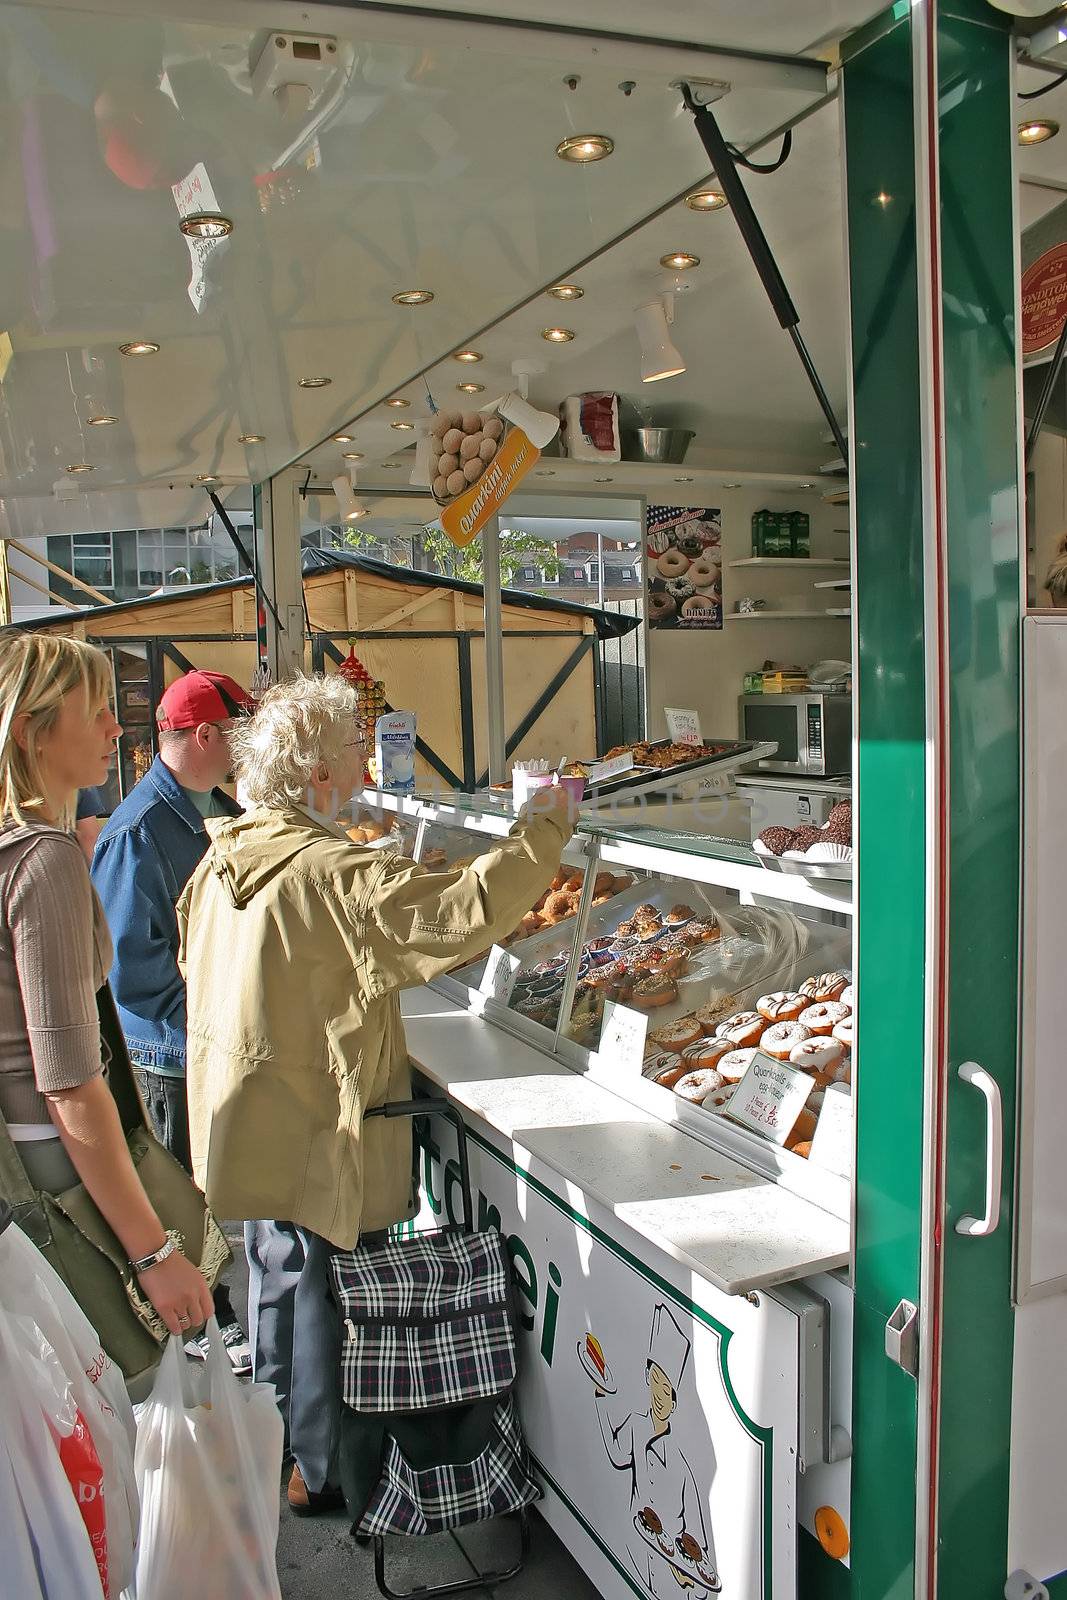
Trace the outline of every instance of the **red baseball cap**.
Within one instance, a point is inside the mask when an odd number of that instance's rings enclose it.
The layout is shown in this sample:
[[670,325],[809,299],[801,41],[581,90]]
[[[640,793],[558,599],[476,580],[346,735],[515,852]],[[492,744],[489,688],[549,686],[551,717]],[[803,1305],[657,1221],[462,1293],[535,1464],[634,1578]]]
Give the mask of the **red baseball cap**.
[[213,724],[222,723],[250,712],[255,705],[252,696],[227,674],[195,670],[179,678],[166,689],[156,709],[156,721],[160,732],[198,727],[204,723]]

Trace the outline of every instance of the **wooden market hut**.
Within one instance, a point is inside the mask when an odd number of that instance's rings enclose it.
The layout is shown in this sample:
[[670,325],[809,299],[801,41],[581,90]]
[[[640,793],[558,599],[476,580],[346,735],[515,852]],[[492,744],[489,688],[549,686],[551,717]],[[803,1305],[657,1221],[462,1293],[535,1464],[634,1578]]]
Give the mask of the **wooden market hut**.
[[[383,680],[388,706],[417,712],[419,739],[417,782],[422,786],[473,791],[487,781],[485,653],[481,585],[394,566],[347,552],[307,549],[302,552],[306,626],[305,659],[308,670],[334,671],[354,640],[357,655],[374,678]],[[194,666],[222,671],[249,685],[257,664],[257,603],[250,577],[42,617],[19,625],[87,638],[109,651],[115,671],[117,712],[125,730],[119,785],[124,794],[150,762],[155,749],[155,707],[167,683]],[[501,605],[508,758],[595,756],[601,747],[600,643],[632,631],[639,619],[542,596],[504,589]]]

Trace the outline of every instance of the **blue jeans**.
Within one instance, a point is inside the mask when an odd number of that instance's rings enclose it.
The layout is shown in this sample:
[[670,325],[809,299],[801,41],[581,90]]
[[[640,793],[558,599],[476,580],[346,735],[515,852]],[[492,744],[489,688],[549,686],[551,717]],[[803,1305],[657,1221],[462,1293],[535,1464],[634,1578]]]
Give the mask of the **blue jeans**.
[[[184,1078],[162,1074],[134,1065],[133,1070],[152,1128],[160,1142],[187,1172],[191,1174],[191,1162],[186,1084]],[[213,1290],[214,1310],[221,1329],[237,1321],[228,1289],[221,1279]]]
[[341,1335],[339,1315],[331,1290],[329,1260],[334,1247],[320,1237],[288,1221],[260,1220],[245,1222],[245,1245],[249,1268],[249,1321],[255,1380],[273,1383],[285,1425],[286,1449],[291,1452],[309,1491],[317,1492],[338,1482],[336,1466],[341,1408]]

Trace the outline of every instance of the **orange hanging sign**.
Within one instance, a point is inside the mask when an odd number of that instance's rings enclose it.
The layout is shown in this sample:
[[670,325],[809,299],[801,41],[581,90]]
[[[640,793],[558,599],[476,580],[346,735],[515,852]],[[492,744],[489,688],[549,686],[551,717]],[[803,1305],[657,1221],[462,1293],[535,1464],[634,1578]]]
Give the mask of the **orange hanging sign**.
[[496,515],[510,494],[538,461],[541,453],[520,427],[511,425],[497,453],[482,475],[472,486],[443,509],[440,516],[441,526],[448,537],[459,549],[470,545],[491,517]]

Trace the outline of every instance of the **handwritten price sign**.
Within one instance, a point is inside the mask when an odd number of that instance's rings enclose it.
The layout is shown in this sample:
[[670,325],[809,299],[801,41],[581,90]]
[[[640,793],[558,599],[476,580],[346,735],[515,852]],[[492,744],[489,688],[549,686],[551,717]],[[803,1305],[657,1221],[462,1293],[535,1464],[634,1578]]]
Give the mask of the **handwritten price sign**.
[[664,713],[670,739],[674,743],[702,747],[703,743],[699,715],[695,710],[665,707]]
[[521,965],[521,958],[494,944],[487,959],[480,986],[481,994],[504,1005],[509,1002]]
[[806,1073],[775,1060],[758,1050],[728,1105],[726,1116],[775,1144],[784,1145],[814,1085],[813,1079]]
[[641,1075],[648,1022],[648,1014],[609,1000],[606,1004],[599,1047],[595,1055],[596,1063],[636,1077]]

